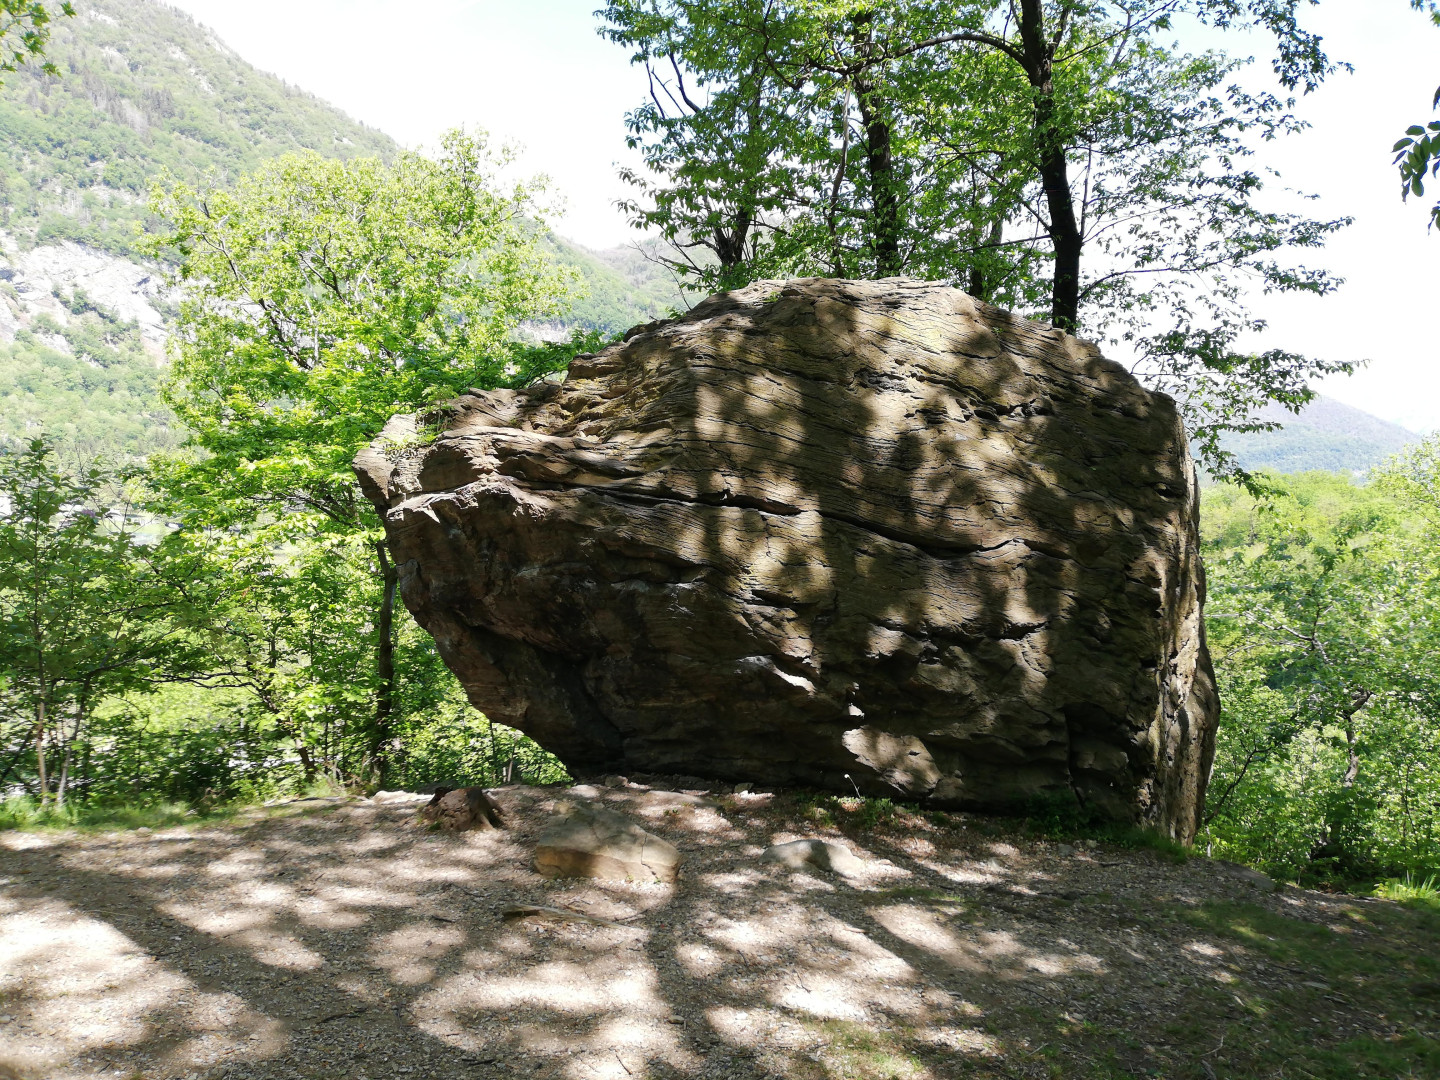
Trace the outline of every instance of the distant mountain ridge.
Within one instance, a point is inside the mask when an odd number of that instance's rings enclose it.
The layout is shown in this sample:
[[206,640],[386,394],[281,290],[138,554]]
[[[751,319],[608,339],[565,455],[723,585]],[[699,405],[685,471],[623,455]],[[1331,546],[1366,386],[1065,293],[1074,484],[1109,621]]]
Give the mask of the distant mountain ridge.
[[[210,174],[222,185],[284,153],[307,149],[332,157],[393,156],[400,148],[388,135],[355,120],[327,102],[249,64],[188,15],[155,0],[86,0],[75,17],[56,19],[46,54],[61,73],[52,77],[33,64],[7,76],[0,93],[0,230],[9,235],[13,250],[72,241],[94,251],[134,257],[136,224],[144,225],[149,184],[164,172],[192,182]],[[678,290],[661,275],[638,281],[614,265],[609,253],[593,252],[557,238],[555,249],[559,260],[573,267],[590,292],[560,322],[617,331],[658,316],[680,302]]]
[[1284,425],[1277,431],[1227,435],[1221,445],[1236,455],[1242,467],[1252,471],[1266,469],[1286,474],[1317,470],[1363,474],[1420,436],[1405,428],[1331,398],[1319,395],[1297,415],[1274,403],[1261,411],[1258,418]]

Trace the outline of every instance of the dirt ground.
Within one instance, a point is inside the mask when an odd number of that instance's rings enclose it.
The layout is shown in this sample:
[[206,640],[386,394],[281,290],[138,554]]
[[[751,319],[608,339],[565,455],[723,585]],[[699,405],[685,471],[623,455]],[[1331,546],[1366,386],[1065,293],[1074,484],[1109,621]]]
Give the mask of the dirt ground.
[[[1391,903],[1281,888],[1238,868],[1198,858],[1176,865],[1154,852],[1038,839],[1013,820],[905,813],[876,824],[873,807],[786,794],[717,796],[714,804],[631,788],[599,789],[599,798],[680,847],[685,859],[678,884],[544,880],[530,869],[531,847],[562,789],[514,787],[496,791],[510,826],[502,832],[449,835],[417,826],[414,803],[382,806],[365,800],[306,801],[255,812],[230,824],[153,831],[0,835],[0,1075],[50,1080],[213,1078],[712,1078],[1187,1077],[1440,1076],[1434,997],[1426,989],[1440,945],[1438,926]],[[814,835],[845,841],[867,864],[854,877],[795,872],[758,861],[765,845]],[[550,905],[626,924],[501,915],[512,904]]]

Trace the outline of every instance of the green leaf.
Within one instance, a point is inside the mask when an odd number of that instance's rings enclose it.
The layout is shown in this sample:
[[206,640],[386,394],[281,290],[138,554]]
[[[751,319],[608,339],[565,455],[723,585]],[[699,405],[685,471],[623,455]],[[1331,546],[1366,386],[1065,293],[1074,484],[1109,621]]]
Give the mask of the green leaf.
[[1414,140],[1410,138],[1403,138],[1395,143],[1395,144],[1392,148],[1392,152],[1397,152],[1411,145]]
[[1419,125],[1413,125],[1406,129],[1408,135],[1418,137],[1424,135],[1425,131],[1425,128]]

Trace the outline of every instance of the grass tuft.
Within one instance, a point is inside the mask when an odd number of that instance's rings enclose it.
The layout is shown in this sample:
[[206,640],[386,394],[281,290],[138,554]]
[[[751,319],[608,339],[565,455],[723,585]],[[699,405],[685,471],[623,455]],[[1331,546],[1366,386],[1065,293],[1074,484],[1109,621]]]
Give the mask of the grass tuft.
[[1378,898],[1425,907],[1440,912],[1440,879],[1434,874],[1422,880],[1418,880],[1408,872],[1403,879],[1389,879],[1378,884],[1374,890],[1374,895]]

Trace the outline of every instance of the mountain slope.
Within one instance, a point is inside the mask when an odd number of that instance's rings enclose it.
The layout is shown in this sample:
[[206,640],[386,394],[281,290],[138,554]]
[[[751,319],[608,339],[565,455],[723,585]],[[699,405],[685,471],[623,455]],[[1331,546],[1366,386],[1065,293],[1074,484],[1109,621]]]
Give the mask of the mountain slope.
[[[0,84],[0,346],[0,443],[46,430],[87,451],[139,457],[183,438],[158,398],[167,328],[175,303],[163,293],[162,276],[135,255],[137,230],[146,227],[148,186],[162,175],[227,182],[273,157],[306,148],[334,157],[394,155],[396,142],[325,102],[249,65],[192,18],[154,0],[87,0],[76,17],[57,20],[47,53],[61,74],[49,77],[37,65],[20,69]],[[580,325],[615,332],[664,315],[683,302],[668,280],[632,266],[635,254],[592,252],[555,237],[552,248],[558,261],[575,269],[580,288],[571,309],[544,331],[554,337]]]
[[1412,431],[1330,398],[1318,396],[1296,416],[1278,405],[1270,405],[1260,415],[1261,419],[1283,424],[1280,430],[1226,436],[1223,445],[1236,454],[1243,468],[1290,473],[1318,470],[1337,472],[1364,473],[1418,437]]
[[245,63],[202,26],[173,8],[146,0],[87,0],[74,18],[57,20],[46,54],[61,72],[49,77],[33,64],[9,76],[0,90],[0,125],[6,152],[0,166],[5,228],[23,244],[72,239],[109,252],[129,253],[150,180],[166,171],[191,179],[212,171],[223,182],[281,153],[308,147],[331,156],[390,155],[397,149],[390,137],[351,119],[331,105]]

